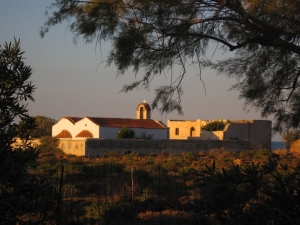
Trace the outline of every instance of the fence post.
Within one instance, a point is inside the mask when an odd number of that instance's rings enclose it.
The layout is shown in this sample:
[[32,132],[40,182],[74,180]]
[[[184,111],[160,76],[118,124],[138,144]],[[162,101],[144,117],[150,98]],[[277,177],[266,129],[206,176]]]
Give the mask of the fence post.
[[[61,192],[63,180],[64,166],[62,166],[61,179],[60,179],[59,194],[59,198],[61,196]],[[57,210],[59,210],[60,206],[60,201],[58,201],[58,206]]]

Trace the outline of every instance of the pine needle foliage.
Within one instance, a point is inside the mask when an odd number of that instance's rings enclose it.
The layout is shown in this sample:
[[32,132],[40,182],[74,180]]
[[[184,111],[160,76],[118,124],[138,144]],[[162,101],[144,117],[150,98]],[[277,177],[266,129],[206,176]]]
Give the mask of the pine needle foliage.
[[[182,115],[181,98],[183,94],[182,81],[187,76],[186,68],[192,66],[199,69],[196,74],[202,82],[201,69],[208,67],[237,80],[236,84],[231,88],[240,92],[240,98],[245,99],[245,108],[249,109],[254,108],[261,111],[263,117],[273,115],[276,121],[274,130],[281,131],[286,127],[298,127],[300,123],[300,88],[299,84],[300,70],[299,64],[300,46],[300,25],[299,20],[300,0],[217,0],[155,0],[151,1],[137,0],[57,0],[47,9],[48,17],[40,31],[42,38],[54,26],[67,20],[69,29],[74,35],[75,44],[81,36],[87,43],[111,41],[112,47],[107,60],[108,65],[115,64],[120,75],[131,68],[134,73],[143,72],[142,77],[128,85],[124,85],[122,91],[127,92],[140,87],[148,89],[151,82],[156,76],[163,75],[171,71],[168,85],[159,85],[155,90],[156,95],[151,106],[167,113],[176,110]],[[208,50],[211,46],[220,53],[233,52],[228,57],[219,61],[207,60],[212,58]]]

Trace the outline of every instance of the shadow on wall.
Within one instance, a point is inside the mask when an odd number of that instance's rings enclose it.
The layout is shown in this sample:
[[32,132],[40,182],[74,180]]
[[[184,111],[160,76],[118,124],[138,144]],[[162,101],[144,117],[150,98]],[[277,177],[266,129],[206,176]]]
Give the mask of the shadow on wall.
[[216,131],[212,132],[204,130],[202,130],[202,133],[200,137],[198,138],[201,140],[223,140],[223,131]]

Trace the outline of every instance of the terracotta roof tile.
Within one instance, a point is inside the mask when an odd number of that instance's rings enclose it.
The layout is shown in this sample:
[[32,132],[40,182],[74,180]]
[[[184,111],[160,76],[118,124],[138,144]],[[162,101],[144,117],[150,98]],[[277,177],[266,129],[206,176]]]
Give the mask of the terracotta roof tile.
[[58,138],[72,138],[72,136],[70,132],[66,130],[61,131],[58,135],[55,136]]
[[69,120],[70,122],[74,124],[83,118],[79,117],[70,117],[69,116],[61,118],[59,121],[58,120],[56,124],[58,124],[60,120],[65,119]]
[[166,128],[153,120],[147,119],[142,120],[140,119],[134,119],[114,118],[104,118],[90,117],[86,117],[94,123],[100,126],[105,127],[118,127],[123,128],[121,127],[135,128],[139,128],[158,129],[166,129]]
[[88,130],[84,130],[82,131],[76,135],[76,137],[89,138],[93,138],[93,134],[89,131]]
[[74,124],[83,118],[79,117],[62,117],[66,119],[67,119]]

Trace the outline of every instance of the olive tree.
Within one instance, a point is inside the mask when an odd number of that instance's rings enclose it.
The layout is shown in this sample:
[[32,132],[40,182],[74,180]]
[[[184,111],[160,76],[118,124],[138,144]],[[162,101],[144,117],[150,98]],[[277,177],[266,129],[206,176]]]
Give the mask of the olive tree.
[[[40,138],[46,136],[51,136],[52,134],[52,126],[57,122],[56,120],[49,117],[38,115],[31,118],[34,120],[36,125],[34,129],[30,130],[30,134],[32,138]],[[23,121],[20,121],[20,125],[22,125]]]
[[[29,100],[34,101],[32,94],[36,87],[29,81],[32,73],[32,68],[24,64],[23,52],[20,47],[20,42],[16,40],[12,43],[4,43],[0,48],[0,224],[22,224],[27,223],[44,224],[48,219],[56,213],[53,210],[56,200],[54,197],[54,191],[44,183],[44,179],[29,173],[28,168],[35,166],[38,153],[30,142],[30,130],[35,129],[35,121],[28,115],[27,104]],[[15,137],[19,137],[23,142],[17,142]],[[22,123],[17,124],[18,118]]]

